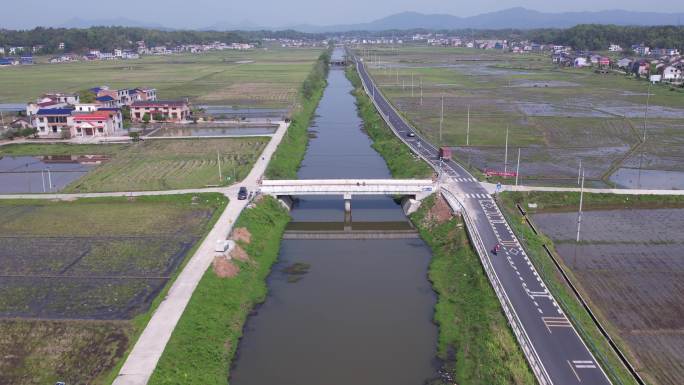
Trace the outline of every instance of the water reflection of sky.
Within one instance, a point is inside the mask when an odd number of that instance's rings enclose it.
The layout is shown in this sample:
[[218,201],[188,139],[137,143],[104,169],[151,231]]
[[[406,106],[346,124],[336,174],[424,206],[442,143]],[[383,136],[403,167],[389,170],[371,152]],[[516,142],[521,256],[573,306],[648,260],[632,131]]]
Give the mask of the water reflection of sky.
[[[75,162],[71,163],[51,162],[44,162],[41,157],[19,156],[20,157],[5,156],[0,158],[0,192],[5,194],[55,192],[60,190],[92,169],[95,165],[82,164]],[[50,181],[52,184],[52,189],[50,189]]]

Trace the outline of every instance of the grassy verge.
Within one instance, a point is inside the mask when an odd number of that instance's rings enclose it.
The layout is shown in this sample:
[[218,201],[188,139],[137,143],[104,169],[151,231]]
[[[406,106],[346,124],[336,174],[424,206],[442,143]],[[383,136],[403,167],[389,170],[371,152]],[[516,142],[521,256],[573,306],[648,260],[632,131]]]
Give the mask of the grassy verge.
[[273,155],[265,174],[268,179],[296,179],[296,173],[304,157],[309,138],[307,132],[312,118],[327,84],[327,76],[329,68],[330,50],[321,54],[301,88],[300,93],[301,105],[294,114],[287,133]]
[[[462,221],[455,217],[440,221],[436,219],[433,210],[436,204],[435,195],[424,201],[420,209],[410,217],[427,244],[431,247],[433,255],[429,270],[429,278],[438,297],[434,318],[439,327],[438,355],[445,363],[444,369],[452,375],[450,383],[469,384],[535,384],[535,379],[501,310],[499,302],[483,270],[479,259],[469,243]],[[443,209],[449,210],[442,201]]]
[[[558,261],[562,264],[562,259],[558,255],[551,240],[541,233],[535,234],[527,224],[522,220],[519,212],[516,207],[516,202],[522,205],[530,202],[537,203],[538,207],[551,210],[566,206],[579,205],[579,193],[529,193],[507,192],[499,195],[500,206],[512,229],[518,237],[547,286],[576,328],[583,339],[614,383],[624,385],[637,384],[594,324],[589,315],[577,300],[571,290],[565,282],[552,261],[545,252],[543,245],[547,245]],[[606,194],[585,194],[585,207],[602,208],[612,207],[617,208],[629,201],[648,205],[655,204],[662,198],[664,202],[673,202],[677,200],[672,197],[636,196],[622,196]],[[621,348],[627,346],[617,338],[617,333],[611,332],[611,336]],[[570,269],[565,269],[574,285],[579,286]],[[678,201],[683,203],[684,199],[679,197]]]
[[278,254],[282,233],[289,219],[288,213],[272,198],[266,197],[254,207],[243,212],[235,226],[247,228],[252,235],[251,242],[247,244],[240,242],[251,260],[246,262],[232,261],[241,268],[237,276],[230,278],[219,278],[211,268],[207,271],[199,284],[172,335],[149,383],[153,385],[162,384],[227,384],[231,360],[235,353],[247,316],[253,307],[264,300],[267,292],[265,280]]
[[380,116],[369,98],[363,89],[360,77],[354,67],[348,67],[346,71],[347,78],[349,79],[354,87],[353,93],[356,98],[356,102],[359,116],[364,121],[364,128],[373,142],[372,147],[384,158],[394,178],[428,178],[433,174],[433,170],[417,156],[413,154],[409,148],[399,139],[395,135]]

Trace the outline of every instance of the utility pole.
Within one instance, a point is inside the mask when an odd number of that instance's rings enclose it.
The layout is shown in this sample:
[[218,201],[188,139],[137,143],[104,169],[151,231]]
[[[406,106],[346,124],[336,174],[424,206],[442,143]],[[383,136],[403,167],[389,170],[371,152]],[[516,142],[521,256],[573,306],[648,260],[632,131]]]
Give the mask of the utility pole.
[[53,185],[52,184],[50,168],[48,166],[47,170],[48,180],[49,188],[50,193],[52,190]]
[[507,171],[507,167],[508,151],[508,141],[509,131],[509,127],[508,125],[506,130],[505,147],[505,152],[504,169],[504,173],[508,172]]
[[411,74],[411,97],[415,96],[414,95],[414,77],[412,72]]
[[45,179],[44,173],[45,169],[41,170],[41,178],[43,190],[44,194],[46,191]]
[[581,157],[579,161],[578,175],[577,184],[580,185],[581,176],[582,170],[582,162]]
[[399,83],[399,68],[397,65],[396,72],[396,84],[398,87]]
[[649,85],[648,89],[647,96],[646,106],[644,114],[644,126],[642,142],[646,142],[647,122],[647,116],[649,105],[651,92],[651,88],[652,82],[651,83],[649,79]]
[[441,101],[441,111],[439,129],[439,138],[440,146],[442,143],[442,134],[443,124],[444,104],[444,97],[442,94]]
[[516,170],[515,183],[516,187],[518,184],[518,178],[519,172],[520,160],[520,156],[521,150],[519,147],[518,152],[518,154]]
[[468,105],[467,108],[467,122],[466,141],[466,145],[469,146],[469,140],[470,122],[470,105]]
[[578,243],[580,238],[580,233],[582,214],[583,197],[584,187],[584,180],[585,182],[584,172],[582,172],[581,186],[580,197],[579,209],[578,213],[577,228],[576,242]]
[[402,78],[402,90],[405,90],[405,79]]
[[219,151],[217,148],[217,160],[218,168],[219,180],[219,184],[221,183],[222,179],[221,165],[221,161],[219,153]]
[[423,103],[423,97],[422,80],[422,76],[419,81],[420,85],[420,104],[422,107]]

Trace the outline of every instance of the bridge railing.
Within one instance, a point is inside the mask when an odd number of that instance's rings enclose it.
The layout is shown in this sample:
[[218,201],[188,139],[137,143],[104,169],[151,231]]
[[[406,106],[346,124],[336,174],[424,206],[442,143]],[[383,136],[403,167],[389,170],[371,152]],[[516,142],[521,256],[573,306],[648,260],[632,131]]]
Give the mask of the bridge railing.
[[477,227],[470,217],[465,207],[455,194],[443,187],[441,190],[442,195],[454,211],[460,211],[470,238],[480,259],[481,263],[503,309],[509,323],[540,385],[551,385],[552,382],[530,340],[503,287],[488,257],[488,251],[481,238],[477,230]]

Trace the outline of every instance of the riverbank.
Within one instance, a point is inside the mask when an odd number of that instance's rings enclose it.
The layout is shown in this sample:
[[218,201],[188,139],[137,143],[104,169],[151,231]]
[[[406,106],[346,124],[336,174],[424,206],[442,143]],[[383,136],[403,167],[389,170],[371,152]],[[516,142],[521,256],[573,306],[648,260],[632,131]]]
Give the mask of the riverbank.
[[308,132],[309,126],[327,83],[326,79],[329,71],[330,49],[320,55],[316,63],[300,89],[301,104],[294,114],[286,136],[282,140],[267,169],[265,176],[270,179],[296,179],[296,174],[304,157],[309,139]]
[[419,210],[410,217],[423,239],[432,249],[432,259],[429,269],[429,278],[438,297],[433,320],[439,325],[438,356],[444,363],[438,377],[432,383],[495,384],[536,384],[535,379],[516,340],[509,327],[493,290],[483,270],[479,259],[471,247],[461,218],[453,216],[447,204],[436,194],[424,201]]
[[361,80],[354,67],[347,67],[346,71],[346,75],[354,87],[353,95],[355,96],[359,117],[364,121],[364,128],[373,143],[372,147],[382,156],[390,170],[394,178],[428,178],[434,174],[434,171],[421,159],[412,153],[410,149],[400,140],[396,136],[380,116],[369,98],[366,94],[362,86]]
[[265,299],[267,292],[265,280],[277,258],[282,234],[289,219],[288,213],[274,198],[264,197],[254,207],[244,210],[235,225],[235,234],[242,234],[236,242],[245,253],[238,260],[236,252],[230,263],[239,271],[232,277],[219,277],[216,266],[206,271],[186,308],[165,349],[149,382],[150,385],[163,384],[228,384],[230,366],[243,330],[243,326],[249,314],[256,305]]

